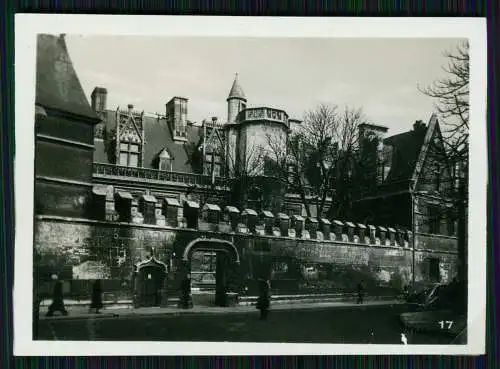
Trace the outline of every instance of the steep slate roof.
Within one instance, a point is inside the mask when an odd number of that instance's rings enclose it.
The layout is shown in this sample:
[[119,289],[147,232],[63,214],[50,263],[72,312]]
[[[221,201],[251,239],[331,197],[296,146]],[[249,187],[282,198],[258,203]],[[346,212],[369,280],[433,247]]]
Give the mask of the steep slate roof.
[[[188,147],[192,143],[197,143],[200,139],[200,127],[192,126],[188,126],[188,141],[186,144],[174,141],[170,130],[168,127],[165,119],[148,116],[144,116],[143,119],[145,140],[144,151],[144,168],[157,169],[155,161],[162,150],[166,147],[173,158],[172,165],[172,170],[180,172],[193,172],[191,165],[189,163]],[[99,140],[94,140],[95,147],[94,156],[94,162],[109,163],[105,148],[104,142]],[[106,116],[106,130],[108,133],[116,127],[116,111],[108,110]]]
[[90,105],[86,97],[69,56],[63,36],[41,34],[37,36],[37,55],[36,78],[36,94],[35,103],[46,108],[63,111],[88,118],[90,122],[98,122],[98,117]]
[[416,129],[389,137],[384,140],[384,145],[389,145],[393,147],[391,168],[385,182],[410,180],[414,174],[417,161],[419,157],[427,130],[424,124]]
[[246,100],[246,97],[244,92],[238,80],[238,75],[236,74],[232,87],[228,96],[228,99],[235,98]]
[[144,167],[147,168],[152,168],[156,169],[153,164],[161,150],[166,147],[173,157],[172,168],[173,171],[186,172],[192,172],[192,169],[188,162],[189,158],[186,149],[185,144],[175,142],[165,120],[151,117],[144,117],[144,132],[145,136]]

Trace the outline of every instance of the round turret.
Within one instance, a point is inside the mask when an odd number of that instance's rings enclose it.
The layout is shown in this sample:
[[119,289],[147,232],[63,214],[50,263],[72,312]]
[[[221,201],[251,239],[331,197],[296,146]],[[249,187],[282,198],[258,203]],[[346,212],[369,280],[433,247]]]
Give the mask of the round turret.
[[242,110],[246,108],[246,104],[247,100],[244,92],[238,80],[238,74],[236,74],[230,91],[227,99],[228,107],[228,116],[227,123],[235,123],[238,113]]

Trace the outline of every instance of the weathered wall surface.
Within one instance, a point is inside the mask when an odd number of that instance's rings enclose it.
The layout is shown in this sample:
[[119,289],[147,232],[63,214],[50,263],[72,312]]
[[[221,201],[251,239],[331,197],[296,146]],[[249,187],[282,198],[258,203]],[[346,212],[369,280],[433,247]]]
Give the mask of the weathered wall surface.
[[[45,274],[73,268],[74,274],[65,278],[81,279],[92,278],[92,276],[76,275],[75,271],[82,270],[82,265],[98,262],[109,270],[108,279],[129,280],[134,263],[146,259],[154,247],[154,254],[161,261],[170,266],[179,265],[182,253],[189,242],[200,237],[225,239],[233,242],[239,251],[241,263],[234,271],[232,289],[240,291],[253,289],[255,278],[269,277],[274,289],[285,293],[324,290],[332,292],[343,290],[352,292],[362,278],[369,288],[387,287],[400,288],[412,278],[413,252],[410,248],[312,240],[300,240],[291,238],[210,232],[145,225],[136,225],[52,217],[38,217],[35,221],[35,254]],[[416,280],[430,280],[429,259],[437,259],[441,273],[441,281],[445,282],[453,277],[456,269],[457,255],[453,253],[427,250],[415,252]],[[41,275],[42,280],[48,276]]]

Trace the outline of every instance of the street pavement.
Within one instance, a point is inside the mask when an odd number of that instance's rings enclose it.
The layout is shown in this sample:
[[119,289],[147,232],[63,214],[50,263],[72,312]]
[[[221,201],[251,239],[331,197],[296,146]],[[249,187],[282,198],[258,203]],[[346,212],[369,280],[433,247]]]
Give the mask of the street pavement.
[[437,334],[427,334],[406,329],[401,322],[400,315],[406,311],[404,305],[396,301],[369,301],[362,305],[343,302],[296,304],[278,304],[272,307],[267,321],[260,321],[258,312],[254,306],[239,306],[226,308],[197,306],[186,310],[175,307],[163,308],[117,309],[104,310],[102,314],[89,314],[88,308],[72,306],[69,316],[44,317],[45,310],[41,310],[38,339],[47,340],[164,341],[193,341],[218,342],[222,341],[243,342],[302,342],[306,343],[383,344],[401,344],[401,333],[405,334],[409,344],[448,344],[453,340],[449,336]]
[[[205,306],[194,306],[190,309],[181,309],[175,306],[163,307],[145,307],[135,308],[128,306],[122,306],[118,305],[101,310],[97,315],[86,306],[78,304],[65,304],[69,315],[55,315],[51,317],[46,317],[47,306],[41,307],[39,320],[50,319],[60,319],[64,320],[93,318],[93,319],[125,317],[132,316],[142,316],[176,314],[238,314],[252,312],[256,311],[255,305],[240,305],[229,307]],[[368,306],[391,306],[403,303],[399,300],[381,301],[375,300],[373,301],[366,301],[362,305],[351,302],[338,301],[330,302],[316,302],[312,303],[308,302],[281,304],[272,305],[271,310],[276,311],[339,308],[360,308]]]

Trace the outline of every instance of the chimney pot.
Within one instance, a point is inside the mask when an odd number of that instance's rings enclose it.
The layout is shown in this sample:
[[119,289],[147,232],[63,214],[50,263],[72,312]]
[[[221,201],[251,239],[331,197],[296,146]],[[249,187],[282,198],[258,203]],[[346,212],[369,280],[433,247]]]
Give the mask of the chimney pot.
[[107,92],[106,88],[100,87],[95,87],[91,94],[91,105],[94,110],[98,112],[104,112],[107,108]]

